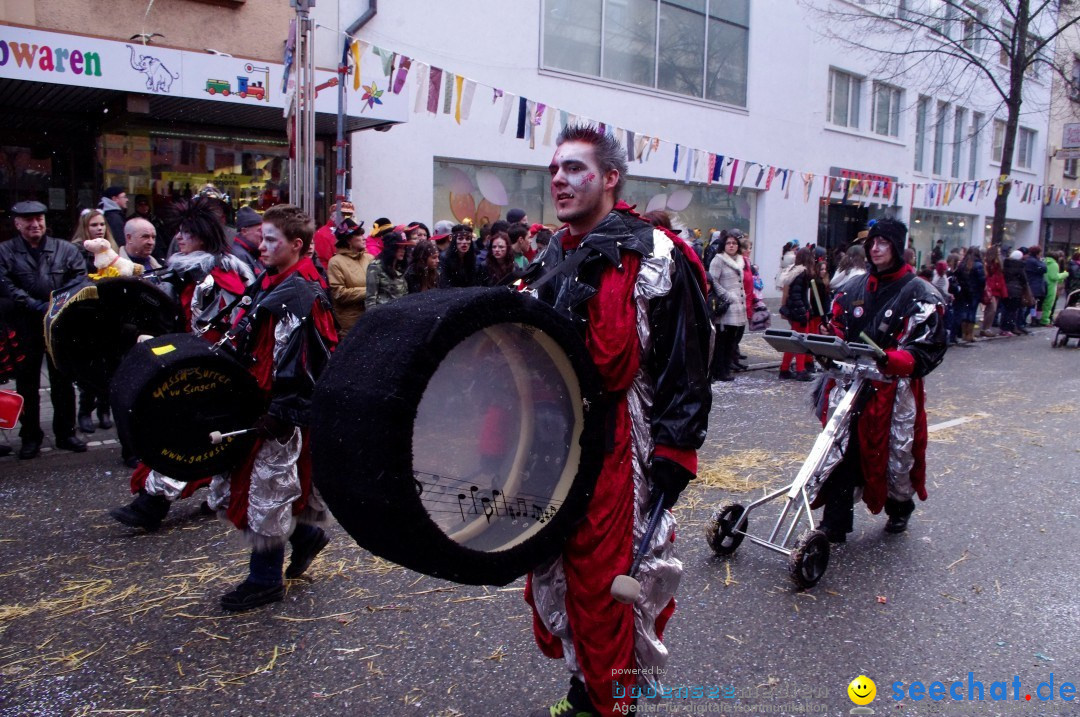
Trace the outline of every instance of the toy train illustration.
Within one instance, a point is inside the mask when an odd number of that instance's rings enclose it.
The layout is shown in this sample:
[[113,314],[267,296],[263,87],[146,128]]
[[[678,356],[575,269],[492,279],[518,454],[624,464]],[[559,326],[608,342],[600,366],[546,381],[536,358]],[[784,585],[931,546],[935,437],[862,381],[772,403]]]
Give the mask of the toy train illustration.
[[231,83],[225,80],[215,79],[207,79],[205,90],[212,95],[219,94],[225,97],[235,94],[242,99],[252,98],[258,101],[264,100],[270,101],[263,81],[252,82],[247,76],[238,76],[236,91],[232,90]]

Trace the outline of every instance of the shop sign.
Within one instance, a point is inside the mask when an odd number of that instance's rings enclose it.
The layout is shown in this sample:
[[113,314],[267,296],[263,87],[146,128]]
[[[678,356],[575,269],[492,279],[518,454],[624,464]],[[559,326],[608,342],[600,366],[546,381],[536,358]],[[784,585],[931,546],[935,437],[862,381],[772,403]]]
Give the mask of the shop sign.
[[1062,148],[1080,148],[1080,123],[1068,123],[1063,125],[1063,133]]
[[830,176],[837,177],[849,180],[856,180],[860,182],[883,182],[881,193],[891,195],[894,184],[898,181],[896,177],[861,171],[836,167],[831,167],[829,171]]
[[[174,49],[0,25],[0,78],[234,103],[285,108],[282,90],[283,65]],[[337,113],[337,75],[330,71],[317,71],[316,109],[320,112]],[[378,119],[404,121],[407,115],[406,96],[384,93]],[[362,103],[354,101],[352,113],[358,115]]]

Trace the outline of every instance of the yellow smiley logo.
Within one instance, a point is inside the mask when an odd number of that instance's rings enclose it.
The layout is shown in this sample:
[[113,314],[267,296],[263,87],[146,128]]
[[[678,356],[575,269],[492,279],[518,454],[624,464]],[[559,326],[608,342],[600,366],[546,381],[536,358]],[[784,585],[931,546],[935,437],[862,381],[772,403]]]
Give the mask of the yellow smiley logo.
[[851,682],[848,686],[848,693],[849,697],[854,704],[862,706],[869,704],[876,698],[876,686],[874,682],[864,675],[860,675]]

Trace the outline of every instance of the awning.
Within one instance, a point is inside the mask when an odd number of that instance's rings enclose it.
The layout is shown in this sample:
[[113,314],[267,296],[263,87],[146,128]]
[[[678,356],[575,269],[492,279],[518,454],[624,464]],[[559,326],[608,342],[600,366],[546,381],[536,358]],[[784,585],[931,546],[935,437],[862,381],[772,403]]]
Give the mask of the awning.
[[[5,108],[5,129],[52,129],[60,131],[70,127],[86,127],[87,115],[104,115],[121,107],[125,94],[134,93],[146,96],[149,103],[148,119],[285,131],[284,108],[289,100],[282,91],[285,68],[281,64],[74,35],[0,24],[0,105]],[[406,96],[384,93],[382,104],[369,108],[347,78],[347,131],[403,122],[407,117]],[[317,71],[318,90],[316,100],[318,134],[332,134],[336,130],[337,74],[328,70]]]

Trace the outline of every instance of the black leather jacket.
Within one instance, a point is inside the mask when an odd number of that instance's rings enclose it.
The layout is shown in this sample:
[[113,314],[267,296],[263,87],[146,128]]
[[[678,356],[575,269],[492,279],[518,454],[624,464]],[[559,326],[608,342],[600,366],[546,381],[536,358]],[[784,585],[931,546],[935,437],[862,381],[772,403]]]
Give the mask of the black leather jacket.
[[331,313],[331,303],[324,289],[316,282],[295,272],[268,289],[255,289],[251,310],[238,321],[235,331],[238,353],[253,357],[260,352],[254,343],[268,334],[261,329],[266,322],[271,322],[274,346],[270,348],[274,363],[267,413],[290,424],[302,426],[309,426],[311,397],[316,382],[329,361],[333,342],[320,334],[313,316],[317,306]]
[[865,332],[875,344],[886,350],[900,348],[912,353],[915,363],[912,378],[922,378],[941,363],[945,355],[947,347],[942,300],[930,284],[919,279],[909,270],[898,276],[894,274],[879,277],[869,273],[845,285],[846,290],[837,295],[833,310],[834,320],[833,324],[840,336],[851,342],[864,342],[859,333]]
[[[711,330],[710,314],[697,277],[690,262],[677,247],[672,247],[671,290],[650,300],[648,311],[651,341],[647,355],[643,357],[642,366],[654,382],[653,406],[649,418],[655,444],[695,450],[702,445],[706,436],[711,399],[708,365]],[[653,255],[653,227],[627,211],[618,209],[611,212],[581,243],[577,249],[564,252],[561,241],[567,230],[561,229],[532,264],[533,274],[544,274],[583,251],[589,254],[570,276],[560,276],[540,287],[537,296],[569,319],[584,336],[587,303],[596,293],[604,267],[621,265],[621,251],[631,251],[646,259]]]
[[26,242],[20,235],[0,245],[0,281],[15,303],[17,316],[23,323],[38,321],[37,330],[41,330],[40,324],[52,292],[66,287],[86,278],[86,265],[81,250],[69,242],[46,236],[42,242],[40,259],[35,259]]

